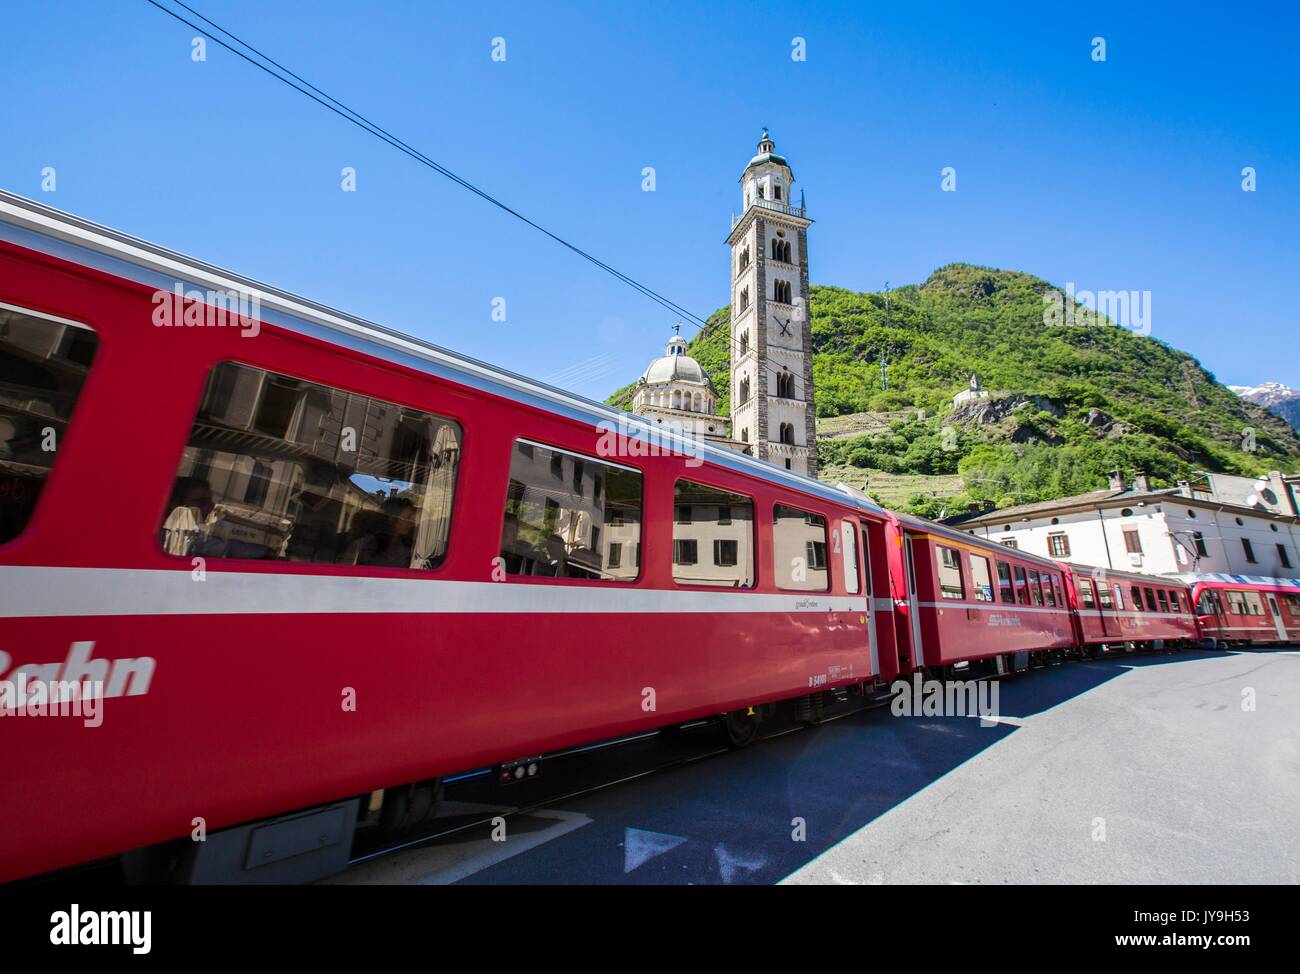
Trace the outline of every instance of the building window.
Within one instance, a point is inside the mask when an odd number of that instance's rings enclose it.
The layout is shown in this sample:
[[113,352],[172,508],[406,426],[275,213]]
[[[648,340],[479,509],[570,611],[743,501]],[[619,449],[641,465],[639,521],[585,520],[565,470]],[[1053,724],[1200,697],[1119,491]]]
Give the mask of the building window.
[[1277,543],[1276,546],[1281,565],[1285,568],[1291,568],[1292,564],[1287,547],[1282,543]]
[[749,432],[748,428],[743,428],[741,432],[741,442],[748,443],[749,441]]
[[790,282],[778,279],[774,281],[774,285],[773,300],[778,303],[791,304],[793,299],[791,298],[792,292]]
[[773,534],[774,548],[774,567],[777,588],[798,591],[825,591],[829,589],[829,574],[826,568],[826,518],[784,505],[775,505]]
[[969,559],[975,600],[983,602],[993,602],[994,598],[989,564],[989,560],[982,556],[971,554]]
[[1019,546],[1018,541],[1014,539],[1009,538],[1007,539],[1003,539],[1000,543],[1009,548],[1018,550]]
[[746,287],[740,291],[740,312],[743,312],[747,310],[750,304],[749,289]]
[[943,546],[937,546],[939,554],[938,577],[941,596],[946,599],[961,599],[965,598],[964,583],[961,570],[960,553],[954,549]]
[[381,400],[233,363],[221,363],[212,370],[180,464],[160,531],[160,542],[166,553],[184,557],[256,559],[415,569],[431,569],[443,561],[449,539],[453,497],[460,455],[461,429],[453,421]]
[[742,405],[749,402],[751,389],[750,384],[750,379],[747,377],[740,382],[740,402]]
[[1247,562],[1252,564],[1257,563],[1252,544],[1250,540],[1246,538],[1242,538],[1241,540],[1245,557]]
[[747,330],[742,333],[740,339],[740,356],[747,354],[749,346],[749,334]]
[[[748,496],[685,480],[677,480],[674,489],[674,502],[677,513],[673,531],[675,557],[673,575],[675,582],[688,585],[712,585],[751,589],[754,583],[754,502]],[[712,565],[698,565],[698,541],[703,541],[712,554]]]
[[781,184],[775,183],[773,187],[774,193],[774,199],[781,200],[782,196],[782,189]]
[[1125,529],[1123,533],[1125,543],[1126,551],[1131,554],[1141,554],[1143,551],[1138,530],[1136,529]]
[[1194,549],[1199,557],[1208,557],[1208,548],[1205,542],[1203,532],[1196,531],[1193,536]]
[[621,563],[622,543],[610,543],[608,557],[608,567],[611,569],[616,569],[621,567]]
[[1067,535],[1063,533],[1049,534],[1049,551],[1052,556],[1058,558],[1065,558],[1070,556],[1070,547]]
[[781,423],[779,427],[779,439],[781,443],[792,445],[795,443],[794,434],[794,426],[790,423]]
[[740,256],[739,271],[742,272],[749,267],[751,261],[750,254],[750,250],[747,245],[741,252]]
[[792,373],[788,372],[783,372],[777,375],[777,395],[782,398],[795,399],[794,378]]
[[[643,477],[639,471],[590,458],[570,457],[583,465],[584,478],[593,484],[591,498],[556,489],[543,473],[561,451],[536,443],[526,444],[516,440],[511,459],[510,480],[503,526],[500,553],[509,574],[608,581],[634,581],[639,571]],[[519,448],[531,444],[532,458]],[[612,552],[614,544],[620,546],[616,564]]]
[[[38,499],[67,432],[72,412],[80,395],[98,345],[96,334],[85,326],[0,306],[0,544],[18,537],[30,521]],[[82,511],[83,516],[101,516],[103,511]]]

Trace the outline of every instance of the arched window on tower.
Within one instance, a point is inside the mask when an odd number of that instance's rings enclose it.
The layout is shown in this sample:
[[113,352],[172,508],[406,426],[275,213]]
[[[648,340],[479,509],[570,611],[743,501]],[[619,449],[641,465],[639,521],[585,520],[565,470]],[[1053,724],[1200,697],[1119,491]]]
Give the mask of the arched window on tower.
[[747,245],[740,253],[738,272],[743,272],[750,264],[750,250]]
[[741,441],[747,443],[749,442],[749,430],[745,427],[741,432]]
[[743,312],[748,309],[750,303],[748,286],[740,291],[740,312]]
[[781,280],[774,280],[774,287],[773,300],[779,303],[792,304],[791,296],[792,292],[790,282]]
[[779,429],[779,437],[782,444],[795,445],[793,424],[789,423],[781,423]]
[[745,377],[740,384],[740,403],[743,404],[749,401],[750,397],[750,381],[748,377]]
[[794,377],[792,373],[788,372],[783,372],[777,376],[777,395],[781,398],[792,399],[796,398],[794,390]]
[[757,195],[760,200],[765,198],[765,192],[764,187],[761,183],[757,185]]
[[741,333],[739,347],[741,357],[747,354],[749,346],[749,335],[747,330]]
[[774,183],[774,199],[778,201],[782,199],[782,188],[780,183]]

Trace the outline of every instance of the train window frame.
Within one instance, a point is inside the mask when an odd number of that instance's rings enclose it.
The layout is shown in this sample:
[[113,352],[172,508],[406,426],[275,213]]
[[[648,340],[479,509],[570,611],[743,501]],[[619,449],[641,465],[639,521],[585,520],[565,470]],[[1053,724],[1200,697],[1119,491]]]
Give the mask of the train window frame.
[[1171,611],[1177,614],[1182,614],[1182,609],[1179,596],[1177,591],[1172,589],[1167,592],[1171,607]]
[[1095,609],[1097,604],[1092,580],[1087,578],[1079,578],[1079,583],[1078,590],[1080,598],[1081,607],[1088,609]]
[[1150,587],[1145,587],[1144,591],[1146,598],[1146,610],[1153,613],[1159,611],[1154,590]]
[[1099,608],[1104,611],[1114,611],[1115,607],[1111,587],[1104,579],[1097,579],[1096,583],[1097,599]]
[[1165,590],[1162,588],[1156,590],[1157,601],[1160,607],[1159,611],[1163,613],[1168,613],[1170,610],[1168,604],[1168,597]]
[[[830,564],[830,519],[825,515],[776,501],[771,508],[771,540],[775,589],[779,591],[792,592],[830,592],[832,584]],[[776,530],[782,509],[788,511],[802,519],[809,527],[816,527],[814,520],[820,521],[824,563],[818,570],[825,569],[826,579],[824,587],[799,587],[783,583],[787,576],[777,569]],[[817,544],[813,539],[804,539],[805,555],[809,544]],[[805,563],[805,571],[812,571],[816,566]]]
[[[262,374],[259,381],[284,380],[427,417],[454,431],[456,456],[449,499],[445,512],[446,532],[442,539],[442,549],[436,559],[429,558],[424,566],[350,562],[342,560],[315,560],[311,558],[259,558],[202,551],[178,554],[167,550],[163,537],[169,522],[176,509],[162,511],[153,535],[154,549],[170,561],[192,564],[196,557],[243,569],[253,565],[275,566],[274,571],[326,570],[329,575],[361,577],[385,577],[397,572],[410,577],[425,578],[435,575],[446,565],[451,553],[452,538],[461,489],[466,437],[464,418],[366,391],[349,382],[338,383],[329,378],[311,377],[252,360],[230,357],[211,362],[207,367],[199,397],[192,405],[191,430],[183,442],[176,462],[173,486],[181,479],[187,451],[192,449],[193,427],[202,415],[220,369],[227,366]],[[225,453],[240,459],[251,455],[228,450],[199,448],[202,452]],[[258,429],[258,435],[293,443],[285,435]],[[204,467],[212,460],[210,455],[202,461]],[[292,529],[285,542],[292,543]],[[355,515],[348,531],[353,530]],[[423,530],[422,522],[415,531]]]
[[[0,549],[21,542],[43,518],[42,511],[47,507],[42,499],[47,493],[45,488],[51,479],[57,477],[56,468],[60,466],[59,455],[75,423],[81,425],[78,419],[86,394],[87,386],[93,387],[93,375],[99,371],[96,365],[105,341],[98,329],[86,321],[80,321],[6,302],[0,302],[0,310],[39,320],[87,334],[94,339],[87,362],[78,364],[84,368],[80,386],[75,392],[65,417],[47,417],[37,423],[41,426],[43,447],[46,429],[53,429],[51,421],[63,424],[63,434],[55,433],[53,452],[42,449],[42,453],[54,453],[35,490],[31,504],[20,524],[16,523],[22,512],[15,512],[16,531],[8,538],[0,538]],[[16,465],[33,466],[16,461]]]
[[1248,590],[1242,593],[1244,597],[1248,616],[1262,617],[1268,614],[1265,610],[1263,600],[1258,592]]
[[1300,618],[1300,594],[1290,593],[1281,593],[1282,597],[1282,603],[1290,615]]
[[1048,572],[1040,572],[1040,580],[1043,591],[1043,595],[1046,606],[1053,609],[1057,608],[1057,601],[1056,594],[1053,584],[1054,576]]
[[1044,607],[1044,599],[1041,588],[1041,573],[1036,569],[1028,569],[1027,573],[1029,584],[1029,589],[1031,601],[1034,607]]
[[[965,601],[965,582],[960,551],[950,546],[935,544],[939,555],[935,562],[939,594],[941,598],[956,601]],[[956,583],[956,595],[950,592],[951,584],[945,582],[945,572],[955,573]],[[947,556],[952,556],[953,564],[947,564]]]
[[[991,603],[995,601],[990,561],[989,557],[971,552],[969,557],[969,561],[974,599],[979,602]],[[983,582],[977,576],[977,564],[982,564]]]
[[[677,477],[673,484],[672,558],[671,565],[674,584],[686,589],[708,589],[752,591],[758,587],[758,504],[756,498],[751,495],[712,483],[687,477]],[[708,524],[730,527],[737,523],[736,513],[747,505],[750,513],[749,517],[747,583],[740,578],[741,571],[733,581],[717,580],[691,581],[678,575],[678,566],[701,565],[700,538],[678,538],[677,529]],[[695,516],[691,504],[681,502],[681,488],[683,484],[721,495],[727,495],[727,504],[704,504],[718,508],[718,518],[713,521]],[[727,539],[706,539],[706,550],[712,554],[714,566],[721,568],[743,568],[738,544],[735,565],[724,565],[719,559],[719,543]],[[691,562],[679,561],[679,542],[696,541],[695,560]],[[681,517],[685,508],[685,518]]]
[[1012,568],[1009,563],[1000,559],[995,559],[998,582],[999,603],[1012,605],[1016,604]]
[[1025,567],[1021,565],[1013,565],[1013,570],[1017,600],[1016,605],[1031,606],[1031,597],[1028,591],[1028,582],[1027,571]]
[[[502,510],[502,525],[496,557],[505,558],[504,548],[510,513],[509,505],[515,480],[512,475],[515,453],[527,455],[534,459],[538,450],[551,452],[549,463],[553,474],[557,454],[561,460],[560,482],[568,483],[562,474],[563,457],[567,456],[583,464],[584,472],[600,468],[617,470],[635,475],[639,480],[638,500],[635,536],[614,541],[611,536],[606,537],[607,544],[622,544],[618,567],[622,567],[623,555],[629,553],[635,564],[636,574],[625,578],[570,575],[553,575],[506,571],[509,578],[529,583],[590,585],[597,586],[633,586],[643,579],[645,572],[641,551],[648,533],[645,520],[647,475],[644,469],[528,437],[516,436],[510,442],[511,471],[507,473],[506,500]],[[609,514],[606,505],[609,495],[608,485],[597,490],[598,484],[593,478],[593,500],[600,495],[602,516]],[[598,536],[594,531],[617,525],[625,528],[628,522],[624,515],[615,520],[605,519],[598,525],[593,522],[593,542]],[[599,570],[603,571],[613,566],[603,562]]]
[[861,585],[860,580],[860,560],[858,552],[857,536],[859,528],[856,522],[845,517],[840,523],[843,582],[846,593],[855,595],[859,593]]

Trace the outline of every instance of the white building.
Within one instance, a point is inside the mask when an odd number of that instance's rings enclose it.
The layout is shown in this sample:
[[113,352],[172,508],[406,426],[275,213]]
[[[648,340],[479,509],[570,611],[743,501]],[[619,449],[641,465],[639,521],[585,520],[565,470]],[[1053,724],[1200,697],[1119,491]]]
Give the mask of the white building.
[[953,397],[953,404],[955,408],[966,402],[977,399],[988,398],[990,395],[989,391],[983,388],[977,375],[972,372],[968,388],[961,391]]
[[667,425],[688,435],[720,445],[740,448],[741,444],[732,444],[728,436],[728,420],[715,414],[717,395],[711,379],[700,364],[688,355],[688,343],[677,334],[667,343],[665,354],[651,362],[639,379],[633,396],[632,412],[652,422]]
[[1238,479],[1215,475],[1215,480],[1152,490],[1145,475],[1126,487],[1117,475],[1107,489],[1050,501],[947,518],[944,522],[975,535],[1058,560],[1151,574],[1218,573],[1272,577],[1300,577],[1300,522],[1290,489],[1272,505],[1263,494],[1240,496]]

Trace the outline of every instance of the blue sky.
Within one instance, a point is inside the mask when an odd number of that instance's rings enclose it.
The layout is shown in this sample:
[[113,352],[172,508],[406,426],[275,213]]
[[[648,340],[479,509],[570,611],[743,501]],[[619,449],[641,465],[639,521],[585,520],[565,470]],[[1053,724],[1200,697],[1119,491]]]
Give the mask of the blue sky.
[[[1015,269],[1081,288],[1151,291],[1152,335],[1193,353],[1225,383],[1300,382],[1296,301],[1300,214],[1300,14],[1295,3],[1201,8],[1196,4],[1017,5],[826,3],[807,10],[783,3],[461,4],[186,0],[199,10],[517,209],[704,317],[728,300],[727,230],[739,196],[737,180],[766,124],[808,196],[812,282],[869,290],[923,280],[935,267],[958,260]],[[210,43],[205,64],[190,60],[192,31],[142,1],[8,0],[3,16],[4,153],[0,153],[0,186],[460,350],[599,398],[638,375],[667,339],[675,317],[612,278]],[[957,168],[958,192],[940,192],[940,169]],[[1242,167],[1257,168],[1258,192],[1241,192]],[[56,167],[57,192],[41,193],[41,169]],[[340,191],[342,167],[357,169],[357,192]],[[1106,37],[1107,62],[1092,62],[1090,39]],[[791,37],[806,38],[807,61],[791,61]],[[506,297],[507,321],[491,321],[492,298]],[[642,167],[656,168],[657,191],[642,192]],[[506,62],[490,59],[495,36],[506,38]]]

